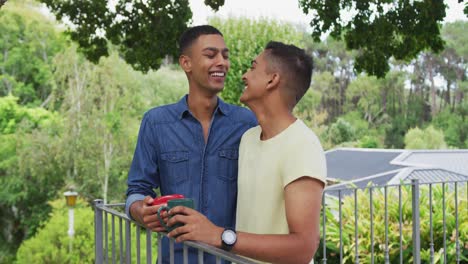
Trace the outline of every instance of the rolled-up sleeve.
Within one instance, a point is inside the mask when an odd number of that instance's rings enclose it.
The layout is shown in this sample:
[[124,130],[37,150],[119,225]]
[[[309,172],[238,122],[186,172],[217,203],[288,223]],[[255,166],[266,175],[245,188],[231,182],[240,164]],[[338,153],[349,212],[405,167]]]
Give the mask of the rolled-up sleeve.
[[131,217],[129,210],[132,203],[139,200],[143,200],[144,197],[148,195],[155,197],[156,195],[154,189],[158,188],[160,183],[158,165],[157,152],[158,154],[155,127],[151,121],[149,113],[146,113],[143,118],[140,128],[135,151],[127,180],[128,188],[126,194],[127,196],[125,210],[128,216]]

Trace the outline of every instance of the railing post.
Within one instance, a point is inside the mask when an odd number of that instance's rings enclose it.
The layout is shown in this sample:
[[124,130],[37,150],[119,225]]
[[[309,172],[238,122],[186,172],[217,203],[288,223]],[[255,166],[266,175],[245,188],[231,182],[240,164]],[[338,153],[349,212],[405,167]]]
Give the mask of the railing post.
[[323,214],[322,218],[323,222],[322,225],[323,233],[322,231],[323,239],[323,254],[322,263],[327,263],[326,252],[326,213],[326,200],[325,202],[326,196],[324,191],[322,194],[322,210]]
[[411,182],[412,186],[412,205],[413,239],[413,263],[418,264],[420,264],[420,219],[419,196],[419,180],[414,178]]
[[98,199],[94,200],[94,209],[95,215],[94,219],[95,235],[95,264],[99,264],[103,263],[103,212],[101,208],[103,204],[103,200],[101,199]]
[[126,261],[127,264],[131,264],[131,225],[131,221],[127,219],[125,221],[125,235],[126,247],[125,251]]

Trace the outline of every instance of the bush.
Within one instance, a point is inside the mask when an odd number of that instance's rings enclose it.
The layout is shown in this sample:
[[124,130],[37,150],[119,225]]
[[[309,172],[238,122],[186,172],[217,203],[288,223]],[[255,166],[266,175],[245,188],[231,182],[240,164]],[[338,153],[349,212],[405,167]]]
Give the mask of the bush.
[[459,148],[464,148],[468,146],[463,142],[467,140],[468,122],[465,121],[463,115],[456,113],[452,113],[449,109],[445,109],[445,110],[437,114],[434,118],[432,123],[433,123],[435,127],[442,130],[445,136],[444,138],[448,145],[452,147]]
[[[68,226],[68,214],[67,209],[63,200],[57,200],[51,203],[53,210],[49,220],[45,223],[44,227],[39,230],[34,237],[24,241],[21,245],[17,253],[17,263],[90,263],[94,262],[94,229],[93,225],[94,217],[92,207],[86,206],[84,202],[79,201],[75,209],[75,235],[72,242],[67,234]],[[73,252],[69,253],[69,244],[72,243]]]
[[354,140],[355,136],[355,131],[354,127],[350,126],[352,125],[343,119],[339,118],[338,119],[338,120],[330,126],[329,131],[329,140],[334,144],[338,144]]
[[[394,187],[388,187],[388,234],[390,263],[400,263],[400,247],[403,247],[403,263],[413,263],[411,186],[402,186],[402,246],[399,242],[400,222],[399,196],[398,189]],[[370,206],[369,189],[358,191],[357,199],[358,209],[358,245],[359,263],[371,263]],[[355,210],[354,194],[342,198],[342,219],[343,263],[355,263]],[[373,207],[374,259],[375,263],[384,263],[385,237],[385,215],[384,190],[375,188],[373,192]],[[339,263],[340,225],[338,218],[338,200],[327,196],[326,225],[326,240],[327,263]],[[434,255],[435,263],[443,263],[443,190],[441,185],[434,185],[432,189],[432,220],[434,244]],[[430,241],[429,187],[420,187],[420,226],[421,256],[422,263],[430,263]],[[456,263],[455,214],[455,200],[454,191],[446,185],[445,190],[446,207],[445,211],[446,223],[446,238],[448,263]],[[466,184],[458,185],[458,216],[460,252],[462,263],[468,263],[468,217],[466,189]],[[320,261],[323,257],[323,242],[314,258]]]
[[378,148],[379,146],[379,141],[375,137],[369,136],[365,136],[360,139],[360,143],[359,147],[364,148]]
[[[74,210],[75,216],[75,233],[72,242],[67,234],[68,226],[68,210],[63,200],[57,200],[51,203],[53,210],[50,218],[41,229],[37,232],[35,236],[23,242],[17,253],[17,264],[26,263],[94,263],[95,250],[94,243],[94,212],[92,207],[88,205],[83,201],[79,200]],[[141,261],[146,260],[146,235],[145,231],[141,231],[140,243]],[[119,234],[119,222],[116,217],[115,235],[116,249],[116,260],[120,259],[119,246],[120,237]],[[133,224],[131,240],[132,250],[132,263],[137,263],[135,254],[136,242],[135,229]],[[111,217],[108,217],[109,238],[108,243],[109,247],[108,251],[111,258]],[[153,260],[157,258],[157,240],[153,238],[152,240],[153,248]],[[69,250],[70,242],[72,246],[72,251]]]
[[436,129],[431,125],[423,130],[419,129],[418,127],[411,129],[406,133],[405,138],[405,149],[441,149],[448,148],[444,140],[444,135],[442,131]]

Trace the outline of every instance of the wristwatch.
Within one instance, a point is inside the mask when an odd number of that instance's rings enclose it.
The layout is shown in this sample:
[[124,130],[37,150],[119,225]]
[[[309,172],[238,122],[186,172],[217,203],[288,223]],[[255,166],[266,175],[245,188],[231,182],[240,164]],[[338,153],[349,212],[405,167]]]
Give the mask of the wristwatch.
[[233,229],[227,228],[226,227],[221,236],[222,245],[222,249],[226,251],[230,251],[236,242],[237,240],[237,235],[235,230]]

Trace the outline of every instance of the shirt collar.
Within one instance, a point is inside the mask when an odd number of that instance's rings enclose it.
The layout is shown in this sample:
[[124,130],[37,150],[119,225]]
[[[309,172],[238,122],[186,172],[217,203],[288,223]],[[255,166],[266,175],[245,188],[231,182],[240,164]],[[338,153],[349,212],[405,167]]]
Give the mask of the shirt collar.
[[[181,119],[186,115],[184,114],[190,113],[190,110],[189,110],[187,101],[188,95],[185,95],[177,104],[176,102],[176,107],[179,118]],[[218,112],[226,116],[229,115],[230,109],[229,110],[229,105],[222,100],[218,97],[218,104],[214,112]]]

